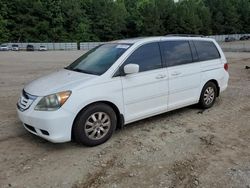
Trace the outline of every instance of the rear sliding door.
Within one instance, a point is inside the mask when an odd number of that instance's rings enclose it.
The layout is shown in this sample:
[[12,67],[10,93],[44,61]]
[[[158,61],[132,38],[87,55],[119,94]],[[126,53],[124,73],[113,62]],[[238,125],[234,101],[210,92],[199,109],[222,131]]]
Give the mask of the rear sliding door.
[[161,49],[165,65],[167,66],[169,82],[168,106],[169,111],[170,110],[178,108],[192,104],[198,102],[200,94],[200,86],[201,72],[200,65],[201,64],[197,63],[198,59],[197,54],[193,46],[193,43],[185,40],[175,40],[171,41],[162,41],[160,44]]

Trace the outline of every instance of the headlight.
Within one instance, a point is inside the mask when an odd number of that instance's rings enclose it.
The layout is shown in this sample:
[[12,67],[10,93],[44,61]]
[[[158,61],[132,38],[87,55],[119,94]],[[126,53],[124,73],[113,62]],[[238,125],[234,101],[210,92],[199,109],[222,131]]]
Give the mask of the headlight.
[[70,96],[71,95],[71,91],[63,91],[65,92],[61,92],[54,94],[49,95],[42,98],[38,103],[35,108],[35,110],[42,111],[54,111],[60,108],[67,100]]

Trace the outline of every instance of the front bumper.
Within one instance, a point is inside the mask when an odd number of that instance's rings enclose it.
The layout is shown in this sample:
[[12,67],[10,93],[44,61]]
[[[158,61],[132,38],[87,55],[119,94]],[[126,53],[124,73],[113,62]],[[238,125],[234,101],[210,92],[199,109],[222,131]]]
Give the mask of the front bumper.
[[35,111],[32,107],[27,110],[23,111],[20,111],[17,107],[17,113],[19,118],[22,122],[25,128],[30,132],[49,141],[54,143],[58,143],[67,142],[71,140],[71,131],[74,119],[74,114],[65,110],[61,108],[59,110],[55,111]]

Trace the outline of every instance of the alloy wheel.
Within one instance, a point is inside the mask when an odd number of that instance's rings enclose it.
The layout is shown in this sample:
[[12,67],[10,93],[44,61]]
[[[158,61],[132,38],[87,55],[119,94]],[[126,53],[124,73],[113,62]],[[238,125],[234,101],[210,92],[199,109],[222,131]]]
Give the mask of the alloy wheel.
[[215,92],[213,87],[209,87],[205,90],[204,95],[204,101],[206,105],[209,105],[214,101],[215,97]]
[[89,116],[85,124],[84,129],[85,133],[88,137],[89,139],[94,140],[98,140],[104,137],[108,132],[111,126],[111,121],[110,117],[107,113],[103,112],[96,112]]

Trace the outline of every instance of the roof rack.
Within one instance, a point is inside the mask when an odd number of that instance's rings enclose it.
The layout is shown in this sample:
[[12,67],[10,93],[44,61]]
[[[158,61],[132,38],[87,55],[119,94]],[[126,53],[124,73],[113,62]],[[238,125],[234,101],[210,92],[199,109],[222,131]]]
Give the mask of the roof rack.
[[200,35],[190,34],[167,34],[169,35],[165,35],[170,37],[172,36],[175,37],[173,36],[186,37],[206,37],[204,35]]

